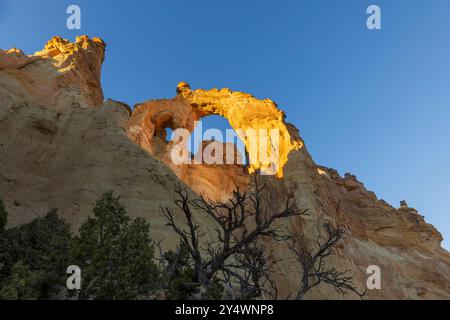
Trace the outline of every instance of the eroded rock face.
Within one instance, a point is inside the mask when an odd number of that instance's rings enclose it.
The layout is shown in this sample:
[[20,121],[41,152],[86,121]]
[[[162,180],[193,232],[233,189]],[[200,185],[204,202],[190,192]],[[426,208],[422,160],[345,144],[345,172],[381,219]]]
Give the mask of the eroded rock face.
[[[200,89],[192,91],[187,83],[181,82],[177,87],[177,96],[169,100],[151,100],[135,106],[130,122],[128,133],[130,139],[154,156],[162,161],[176,173],[178,177],[189,185],[199,194],[205,194],[212,200],[227,200],[237,184],[244,191],[249,183],[248,175],[260,171],[267,171],[271,169],[269,173],[283,178],[283,169],[287,162],[288,156],[291,151],[300,149],[303,145],[302,139],[293,139],[289,125],[284,122],[285,114],[279,110],[274,102],[268,99],[260,100],[248,94],[227,89],[205,91]],[[175,164],[172,158],[172,151],[177,142],[169,142],[166,129],[176,130],[182,128],[192,133],[198,120],[209,115],[220,115],[227,119],[239,138],[243,141],[246,147],[249,165],[245,168],[237,162],[231,165],[214,164],[214,165],[192,163],[188,164]],[[261,134],[266,134],[267,140],[267,147],[276,146],[273,150],[267,149],[265,160],[261,155],[265,149],[257,142],[262,141]],[[277,154],[275,161],[270,161],[270,155]],[[271,136],[271,130],[276,130],[276,136]],[[248,128],[255,132],[247,132]],[[192,156],[192,160],[200,158]]]
[[[218,114],[226,117],[234,128],[255,126],[263,127],[262,119],[267,119],[267,126],[280,128],[284,132],[286,157],[280,176],[257,176],[271,187],[270,196],[261,204],[268,208],[283,206],[287,198],[295,199],[297,207],[309,209],[309,215],[288,220],[283,223],[290,234],[301,233],[312,242],[316,240],[320,224],[327,222],[344,225],[347,235],[330,263],[341,270],[352,269],[355,286],[365,289],[368,265],[380,265],[382,274],[382,289],[367,291],[370,299],[450,299],[450,254],[440,246],[442,235],[411,207],[397,209],[379,199],[351,174],[342,177],[335,170],[315,164],[295,127],[284,123],[284,115],[270,100],[259,100],[243,93],[235,93],[227,89],[206,91],[192,90],[184,83],[179,86],[177,96],[169,100],[154,100],[136,106],[133,111],[123,103],[103,100],[99,81],[105,46],[102,40],[80,37],[74,44],[56,37],[39,53],[29,56],[16,49],[0,52],[0,194],[10,214],[8,225],[13,226],[43,215],[50,209],[58,207],[60,215],[76,229],[90,215],[96,199],[104,192],[111,189],[121,196],[131,217],[142,216],[152,223],[151,235],[155,240],[164,239],[168,248],[178,243],[159,211],[160,206],[173,206],[175,185],[183,182],[195,192],[214,199],[226,200],[236,183],[244,188],[252,188],[249,170],[242,165],[174,165],[167,156],[173,145],[166,137],[166,129],[185,128],[192,132],[196,121],[209,114]],[[301,274],[284,243],[266,241],[266,245],[282,261],[275,266],[275,277],[282,299],[297,288]],[[196,220],[206,235],[205,241],[213,241],[214,225],[207,217],[194,211]],[[309,293],[307,298],[329,299],[342,297],[324,284]],[[258,115],[257,120],[252,122],[252,114]],[[203,142],[207,147],[212,142]],[[357,298],[350,295],[344,298]]]
[[247,188],[249,178],[243,165],[237,164],[231,165],[211,164],[211,165],[195,163],[194,159],[201,160],[201,155],[191,155],[191,163],[182,163],[178,164],[172,161],[171,155],[174,144],[167,135],[166,129],[170,129],[174,130],[182,128],[190,132],[194,130],[195,122],[200,120],[200,116],[184,98],[178,96],[170,100],[153,100],[136,106],[131,117],[129,122],[128,135],[131,141],[135,142],[139,147],[145,150],[152,156],[161,161],[175,173],[177,177],[187,184],[198,194],[204,194],[206,198],[217,201],[225,200],[229,198],[236,185],[240,186],[243,191]]
[[[311,179],[314,196],[318,201],[311,203],[317,215],[306,221],[305,229],[324,220],[333,221],[344,226],[348,233],[339,251],[339,259],[335,262],[342,269],[352,270],[360,287],[364,287],[367,276],[366,272],[368,265],[375,265],[381,267],[382,277],[382,290],[374,290],[368,291],[370,298],[375,299],[395,299],[400,296],[413,299],[448,298],[450,293],[449,282],[450,261],[448,252],[441,248],[442,237],[440,233],[412,208],[405,208],[397,209],[380,199],[372,192],[367,190],[361,182],[353,175],[348,174],[342,178],[335,170],[319,167],[327,174],[313,173]],[[292,175],[291,180],[298,180],[289,167],[287,175]],[[301,187],[296,192],[303,194],[308,192]],[[318,297],[325,292],[320,291],[315,293]]]
[[44,49],[30,56],[17,49],[13,49],[5,51],[0,50],[0,69],[2,75],[0,84],[17,97],[24,98],[27,102],[57,107],[74,103],[85,107],[94,106],[101,106],[103,102],[103,95],[100,80],[101,66],[104,59],[105,43],[100,39],[96,38],[90,39],[85,36],[81,36],[73,43],[59,37],[54,37],[46,44]]

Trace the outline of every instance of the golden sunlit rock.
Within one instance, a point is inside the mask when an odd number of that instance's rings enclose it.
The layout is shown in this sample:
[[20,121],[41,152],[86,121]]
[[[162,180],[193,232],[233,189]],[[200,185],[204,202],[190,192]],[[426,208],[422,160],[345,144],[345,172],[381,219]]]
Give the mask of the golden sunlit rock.
[[[278,159],[276,166],[276,174],[279,178],[283,177],[283,169],[288,160],[290,152],[302,148],[303,144],[301,140],[292,137],[286,125],[284,112],[278,109],[276,104],[272,100],[268,99],[261,100],[256,98],[249,94],[241,92],[234,92],[227,88],[219,90],[218,89],[206,90],[199,89],[192,91],[186,82],[181,82],[177,88],[177,93],[183,97],[192,107],[193,111],[197,113],[200,118],[209,115],[218,115],[222,116],[228,120],[231,126],[244,143],[249,155],[249,173],[254,173],[261,169],[266,171],[270,166],[270,162],[264,161],[257,151],[260,146],[254,143],[262,143],[262,138],[259,132],[267,132],[267,136],[269,140],[268,147],[266,152],[269,157],[271,156],[270,146],[278,145],[275,151]],[[244,133],[249,129],[255,130],[257,134],[256,141],[249,139],[249,135]],[[270,135],[271,130],[275,130],[279,135],[279,140],[275,142]]]
[[27,55],[17,49],[11,49],[6,51],[0,50],[0,70],[4,70],[1,84],[11,92],[16,94],[36,103],[51,105],[61,105],[75,102],[85,106],[100,106],[103,102],[103,93],[100,82],[101,72],[101,66],[104,60],[106,44],[99,38],[90,39],[86,36],[80,36],[72,43],[60,37],[54,37],[45,45],[44,49],[32,55]]
[[[219,90],[215,89],[209,91],[199,90],[192,91],[186,82],[181,82],[177,87],[177,96],[170,100],[151,100],[138,105],[134,109],[130,121],[128,132],[130,139],[171,168],[179,178],[191,186],[197,193],[205,193],[211,200],[222,200],[227,199],[237,184],[244,191],[249,181],[248,174],[271,169],[272,162],[276,162],[270,174],[275,175],[279,178],[283,178],[283,169],[291,152],[299,149],[303,146],[303,142],[291,134],[284,120],[285,116],[283,112],[277,108],[276,104],[268,99],[260,100],[248,94],[240,92],[233,92],[228,89]],[[166,129],[186,129],[189,133],[193,132],[196,122],[209,115],[219,115],[227,119],[236,133],[246,146],[249,163],[245,173],[243,164],[202,165],[194,164],[176,164],[171,157],[173,143],[168,141],[171,138],[166,136]],[[271,130],[276,130],[276,141],[272,141]],[[254,136],[247,134],[249,129],[256,131]],[[263,146],[264,132],[267,132],[266,139],[267,144]],[[197,183],[197,177],[202,177],[202,183]],[[277,146],[272,151],[271,146]],[[260,155],[266,153],[266,158]],[[216,186],[221,186],[221,192]],[[271,161],[275,155],[275,161]]]

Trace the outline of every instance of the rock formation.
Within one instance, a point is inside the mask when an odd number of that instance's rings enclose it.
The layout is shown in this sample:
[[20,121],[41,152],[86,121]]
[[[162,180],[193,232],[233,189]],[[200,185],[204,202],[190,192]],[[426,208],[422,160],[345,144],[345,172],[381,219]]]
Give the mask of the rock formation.
[[96,38],[90,39],[85,36],[77,37],[75,44],[56,36],[48,42],[43,50],[32,55],[28,56],[18,49],[13,49],[6,51],[0,50],[0,70],[2,74],[0,85],[5,89],[28,102],[57,107],[75,103],[85,107],[98,106],[103,105],[103,95],[100,83],[100,75],[106,44],[100,39]]
[[[222,116],[229,120],[231,127],[236,130],[237,134],[243,141],[249,154],[249,158],[250,164],[248,169],[250,174],[262,170],[267,170],[272,164],[258,157],[256,149],[258,145],[251,146],[248,135],[244,134],[247,129],[268,131],[275,129],[279,134],[279,147],[275,152],[280,156],[279,163],[276,169],[276,174],[278,178],[283,178],[283,168],[288,159],[288,156],[291,151],[300,149],[303,145],[299,139],[292,139],[291,135],[284,121],[285,117],[284,113],[278,109],[275,103],[269,99],[260,100],[248,94],[240,92],[233,92],[228,89],[214,90],[206,91],[201,89],[192,91],[187,83],[183,82],[177,86],[177,93],[183,97],[192,107],[195,112],[201,117],[213,114]],[[269,144],[275,144],[271,137]]]
[[[135,106],[133,110],[123,103],[103,99],[100,81],[100,71],[104,56],[105,44],[101,39],[80,37],[73,43],[55,36],[46,46],[44,50],[29,56],[17,49],[0,52],[0,195],[10,213],[9,226],[27,222],[53,208],[59,208],[59,214],[76,229],[90,214],[96,199],[104,192],[111,189],[121,196],[131,216],[143,216],[151,222],[153,239],[165,239],[165,245],[172,246],[177,243],[159,210],[160,206],[173,206],[175,186],[182,181],[196,193],[203,193],[211,199],[226,200],[236,184],[242,188],[253,188],[250,176],[268,165],[257,161],[251,165],[187,164],[174,165],[169,156],[175,144],[166,138],[166,129],[184,128],[192,133],[196,121],[210,114],[225,116],[235,130],[250,128],[280,129],[280,163],[275,176],[257,176],[270,185],[272,193],[263,206],[282,206],[286,197],[294,197],[297,207],[309,209],[310,215],[285,221],[285,226],[290,233],[302,233],[313,242],[318,236],[318,224],[327,221],[345,226],[347,235],[332,262],[337,268],[352,270],[355,284],[365,289],[368,265],[379,265],[382,272],[382,290],[368,290],[370,299],[450,299],[450,254],[441,247],[442,235],[413,209],[407,206],[397,209],[379,199],[351,174],[341,177],[335,170],[315,164],[295,127],[284,122],[284,115],[271,100],[257,100],[250,95],[229,90],[191,90],[186,83],[180,83],[175,98],[168,100],[152,100]],[[286,246],[281,243],[267,242],[281,260],[275,268],[281,297],[296,289],[299,273]],[[319,286],[308,294],[307,298],[342,298],[326,286]],[[196,218],[209,236],[208,241],[213,241],[212,222],[199,214]],[[219,142],[203,142],[206,147]]]

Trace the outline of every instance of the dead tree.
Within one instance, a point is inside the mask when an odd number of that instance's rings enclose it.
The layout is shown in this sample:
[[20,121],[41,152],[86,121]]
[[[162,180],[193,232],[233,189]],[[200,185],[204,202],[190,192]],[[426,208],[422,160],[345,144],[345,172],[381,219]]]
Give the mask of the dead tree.
[[272,252],[266,255],[266,251],[260,244],[252,243],[239,250],[234,256],[234,261],[225,264],[222,269],[224,282],[227,286],[230,292],[232,300],[235,300],[234,289],[237,288],[239,292],[239,299],[244,300],[250,300],[264,295],[273,299],[277,299],[278,295],[277,285],[271,276],[273,272],[272,266],[277,262],[274,257]]
[[328,284],[341,294],[344,295],[348,292],[353,292],[361,298],[365,297],[366,293],[358,290],[352,281],[353,277],[350,270],[340,271],[333,267],[328,266],[326,262],[328,258],[336,253],[336,248],[345,233],[345,229],[341,226],[334,227],[328,223],[324,225],[325,233],[325,237],[319,236],[316,242],[316,251],[309,249],[303,236],[293,236],[289,242],[289,248],[294,254],[296,259],[302,270],[302,274],[298,292],[295,296],[295,299],[302,299],[307,292],[318,285],[322,283]]
[[[263,255],[256,242],[263,237],[269,237],[273,239],[280,239],[280,234],[274,224],[278,220],[307,214],[307,210],[297,210],[292,198],[287,199],[282,210],[269,210],[263,204],[263,192],[270,192],[265,185],[259,186],[256,176],[254,180],[255,187],[252,191],[242,192],[237,188],[228,202],[209,201],[202,196],[198,198],[190,199],[188,192],[179,185],[175,191],[178,197],[175,203],[184,218],[184,226],[180,226],[175,220],[175,214],[173,210],[166,207],[162,208],[162,213],[168,219],[168,224],[178,235],[192,257],[197,282],[206,287],[211,287],[213,278],[220,272],[229,280],[233,278],[240,283],[241,295],[240,299],[249,299],[261,294],[266,276],[269,272],[268,264],[272,257]],[[204,236],[199,229],[199,225],[194,222],[192,208],[204,213],[213,219],[218,241],[214,244],[208,244],[206,248],[202,248],[200,238]],[[242,274],[236,270],[245,270]]]

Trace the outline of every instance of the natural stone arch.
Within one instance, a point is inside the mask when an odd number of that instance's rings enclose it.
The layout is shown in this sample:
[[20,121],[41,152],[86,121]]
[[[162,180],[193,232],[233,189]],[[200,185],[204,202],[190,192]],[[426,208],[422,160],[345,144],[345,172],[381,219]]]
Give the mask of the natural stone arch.
[[[251,141],[245,133],[248,129],[259,130],[277,130],[279,137],[277,152],[278,160],[275,174],[279,177],[283,177],[283,168],[287,162],[289,153],[303,147],[302,141],[289,131],[289,127],[285,122],[285,115],[271,99],[260,100],[249,94],[238,92],[234,92],[228,89],[196,90],[192,91],[187,83],[181,82],[177,88],[177,96],[170,100],[153,100],[137,105],[130,120],[129,131],[130,138],[153,155],[162,159],[166,163],[170,161],[168,153],[170,147],[165,140],[165,129],[169,128],[173,130],[180,128],[186,129],[190,132],[194,131],[196,121],[210,115],[218,115],[226,118],[240,139],[244,142],[248,155],[248,173],[252,173],[269,168],[270,163],[263,161],[254,151]],[[275,145],[272,136],[268,135],[268,147]]]
[[[260,159],[252,152],[249,140],[245,133],[246,130],[251,129],[258,130],[263,129],[268,131],[276,129],[279,133],[279,148],[277,151],[279,155],[279,162],[276,171],[277,177],[283,177],[283,167],[287,163],[289,153],[294,150],[297,150],[303,147],[303,143],[298,139],[293,138],[285,122],[285,115],[272,100],[268,99],[261,100],[242,92],[234,92],[229,89],[213,89],[208,91],[200,89],[193,91],[186,82],[181,82],[177,88],[177,94],[185,99],[199,118],[213,114],[222,116],[228,120],[231,126],[236,132],[239,137],[244,143],[249,154],[249,173],[255,172],[261,169],[267,169],[267,164]],[[270,141],[270,145],[274,145],[273,137],[267,136]]]

